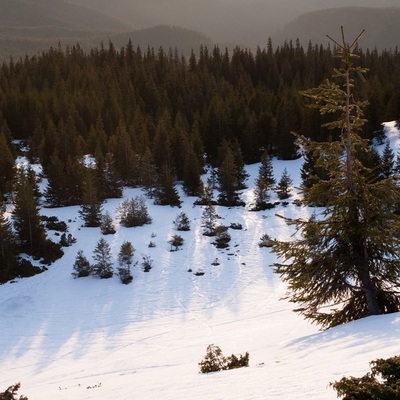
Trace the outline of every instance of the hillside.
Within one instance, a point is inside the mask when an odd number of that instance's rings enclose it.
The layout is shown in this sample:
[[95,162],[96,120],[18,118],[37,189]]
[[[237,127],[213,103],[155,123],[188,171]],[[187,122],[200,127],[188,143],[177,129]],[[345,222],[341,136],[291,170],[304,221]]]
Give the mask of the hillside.
[[400,43],[399,39],[400,35],[400,26],[398,23],[400,16],[400,7],[384,8],[352,7],[346,7],[342,8],[335,8],[307,13],[302,15],[286,26],[279,34],[280,40],[299,38],[303,45],[306,45],[310,39],[313,43],[328,44],[327,34],[335,38],[337,37],[338,27],[342,25],[345,27],[347,38],[354,38],[364,29],[366,29],[366,33],[360,43],[360,47],[372,49],[377,48],[380,50],[385,49],[395,49]]
[[[106,43],[118,33],[124,33],[123,37],[132,36],[129,32],[140,31],[136,34],[144,45],[151,43],[161,44],[165,42],[163,33],[154,40],[154,31],[147,31],[159,26],[170,26],[182,28],[190,32],[181,31],[178,37],[175,33],[167,42],[168,48],[172,39],[176,42],[172,46],[184,47],[183,53],[187,53],[186,49],[198,47],[199,40],[202,44],[216,43],[222,48],[238,45],[254,49],[258,46],[265,47],[269,37],[273,37],[273,45],[280,45],[286,39],[295,41],[298,36],[307,43],[309,39],[320,44],[327,32],[336,32],[340,25],[352,27],[364,26],[369,29],[370,40],[365,42],[367,46],[380,48],[394,47],[398,36],[397,11],[384,10],[384,7],[398,6],[398,0],[383,0],[378,5],[376,0],[327,1],[291,0],[253,0],[246,2],[239,0],[206,0],[201,2],[194,0],[138,0],[134,2],[127,0],[117,0],[113,2],[102,0],[3,0],[0,18],[0,60],[8,60],[11,55],[15,58],[47,50],[50,46],[57,47],[59,40],[64,45],[72,45],[78,42],[86,49],[99,45],[102,40]],[[348,14],[344,7],[363,7],[362,12]],[[198,38],[191,38],[192,32],[199,32]],[[335,15],[328,9],[336,7]],[[373,10],[366,7],[381,7]]]
[[47,50],[51,46],[56,47],[60,41],[66,45],[78,42],[87,43],[88,39],[96,38],[101,34],[111,34],[133,28],[129,24],[123,23],[114,17],[86,7],[82,5],[77,5],[61,0],[2,0],[0,19],[0,59],[8,59],[10,55],[15,58],[27,54],[32,55],[38,52]]
[[[337,397],[328,384],[346,375],[360,376],[369,370],[369,360],[397,355],[400,343],[400,314],[366,318],[322,332],[293,312],[294,305],[283,299],[286,289],[270,266],[276,260],[268,249],[258,247],[260,237],[267,232],[272,238],[289,239],[292,232],[275,213],[288,217],[307,215],[313,211],[291,203],[300,196],[297,191],[302,160],[280,161],[275,159],[273,165],[276,178],[287,168],[293,180],[293,193],[288,205],[281,204],[272,210],[260,212],[249,211],[258,164],[247,165],[249,187],[240,194],[248,207],[217,208],[221,225],[242,224],[243,230],[229,230],[232,238],[230,249],[219,250],[211,244],[212,239],[202,234],[201,207],[193,206],[194,198],[182,196],[182,208],[155,206],[150,199],[146,200],[154,223],[138,228],[125,228],[119,225],[115,212],[122,199],[108,200],[103,207],[113,215],[117,230],[115,235],[105,236],[115,259],[122,241],[130,240],[135,248],[134,282],[126,286],[121,284],[117,276],[104,281],[91,277],[75,279],[70,275],[77,251],[82,248],[90,260],[92,251],[101,235],[98,228],[84,228],[78,214],[78,207],[42,209],[42,215],[55,216],[68,223],[69,231],[78,241],[65,250],[65,255],[44,273],[0,286],[0,390],[21,380],[21,392],[31,400],[110,399],[215,400],[219,399],[274,400],[332,400]],[[198,363],[205,355],[206,347],[212,343],[219,345],[225,354],[250,352],[250,368],[205,375],[199,374]],[[172,222],[181,209],[187,213],[191,221],[191,231],[181,233],[185,240],[182,250],[171,252],[168,241],[175,232]],[[394,123],[387,123],[385,132],[393,147],[399,149],[400,137]],[[140,265],[145,254],[153,259],[153,268],[145,274]],[[126,188],[123,195],[127,198],[142,194],[142,190]],[[156,247],[148,247],[151,240]]]

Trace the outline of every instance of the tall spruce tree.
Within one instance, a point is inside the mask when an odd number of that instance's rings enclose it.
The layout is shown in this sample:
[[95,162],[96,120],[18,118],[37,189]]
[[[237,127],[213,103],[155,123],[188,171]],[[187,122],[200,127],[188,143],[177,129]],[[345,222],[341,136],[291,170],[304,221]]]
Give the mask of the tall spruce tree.
[[11,183],[14,177],[15,173],[15,163],[11,145],[11,140],[7,138],[5,133],[0,130],[0,155],[1,153],[0,162],[0,195],[7,193],[11,191]]
[[6,282],[7,280],[12,278],[16,275],[17,259],[17,249],[15,245],[15,238],[11,228],[11,223],[5,215],[6,209],[0,197],[0,283]]
[[46,233],[39,214],[39,207],[36,199],[34,195],[34,191],[32,185],[23,169],[18,171],[15,195],[15,206],[13,212],[13,222],[16,233],[17,241],[23,251],[35,255],[43,255],[43,253],[46,241]]
[[383,178],[388,178],[393,175],[393,174],[395,170],[395,155],[392,149],[389,141],[387,141],[384,147],[381,158],[381,174]]
[[240,200],[238,191],[239,189],[239,183],[237,175],[237,167],[234,156],[233,151],[228,147],[224,158],[218,170],[218,180],[219,192],[218,201],[220,205],[227,206],[235,206],[240,204]]
[[289,198],[291,189],[290,186],[292,184],[292,180],[286,168],[284,168],[280,179],[276,188],[276,192],[280,200],[283,200]]
[[269,200],[270,197],[268,191],[270,191],[276,182],[274,177],[272,161],[270,157],[266,151],[261,155],[261,164],[258,171],[258,175],[256,181],[256,188],[255,192],[256,198],[256,203],[263,203]]
[[103,279],[107,279],[113,277],[113,264],[111,252],[111,248],[107,241],[103,238],[100,238],[96,245],[95,249],[93,251],[93,259],[95,260],[95,264],[93,266],[93,274],[98,276]]
[[342,26],[342,44],[335,41],[341,62],[333,77],[338,83],[328,80],[316,88],[305,91],[304,95],[312,99],[320,113],[332,115],[336,118],[326,124],[327,128],[336,129],[341,133],[338,141],[327,143],[318,143],[301,138],[305,149],[317,158],[317,167],[324,166],[328,172],[326,180],[316,176],[314,186],[303,188],[305,204],[313,204],[323,198],[326,207],[319,214],[307,219],[286,220],[295,227],[298,236],[290,242],[276,241],[272,249],[284,262],[275,264],[275,270],[288,285],[288,298],[298,305],[298,312],[326,328],[367,316],[400,311],[400,294],[398,290],[400,267],[400,216],[394,211],[400,201],[399,189],[391,178],[377,180],[375,172],[363,164],[360,155],[368,151],[368,143],[358,135],[364,125],[363,109],[367,103],[355,100],[352,90],[355,84],[355,76],[363,77],[366,70],[353,64],[357,57],[353,50],[361,35],[351,44],[347,44]]
[[96,172],[93,168],[87,168],[85,174],[85,178],[83,184],[82,204],[80,208],[79,213],[81,217],[84,221],[86,227],[99,227],[101,224],[102,202],[100,199],[98,192],[98,182]]

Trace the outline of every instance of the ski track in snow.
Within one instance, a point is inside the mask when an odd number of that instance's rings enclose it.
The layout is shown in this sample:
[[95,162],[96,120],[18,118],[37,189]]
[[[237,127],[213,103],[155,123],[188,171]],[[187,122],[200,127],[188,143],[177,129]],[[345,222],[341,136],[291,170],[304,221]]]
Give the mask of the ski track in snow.
[[[134,259],[139,263],[132,267],[134,280],[127,286],[121,284],[117,276],[107,280],[92,278],[72,279],[71,272],[77,251],[81,248],[89,259],[100,236],[99,228],[82,228],[77,206],[58,209],[41,209],[44,215],[55,215],[68,223],[69,231],[77,240],[76,244],[64,249],[65,255],[41,275],[0,286],[0,390],[18,382],[23,383],[20,392],[31,400],[110,399],[126,400],[137,399],[234,400],[238,399],[315,400],[337,398],[329,384],[345,375],[360,376],[368,371],[370,360],[397,355],[400,343],[400,314],[367,318],[322,332],[293,312],[294,305],[283,299],[287,289],[270,267],[276,259],[268,250],[257,246],[264,232],[277,239],[289,239],[293,232],[276,213],[290,218],[312,212],[291,203],[298,195],[295,189],[288,205],[262,212],[252,212],[245,208],[217,208],[221,224],[241,223],[243,230],[229,230],[231,240],[229,249],[219,250],[212,245],[213,238],[203,236],[201,224],[202,207],[193,207],[194,198],[183,197],[182,209],[191,219],[191,232],[178,232],[185,240],[181,250],[171,252],[168,241],[175,232],[172,223],[178,213],[178,208],[155,206],[146,199],[153,224],[129,229],[118,225],[116,210],[122,199],[110,199],[103,206],[115,219],[117,234],[105,237],[115,257],[123,240],[131,241],[135,249]],[[199,373],[198,363],[204,357],[207,345],[212,343],[220,346],[225,355],[250,352],[250,368],[203,375]],[[300,160],[290,161],[274,160],[274,173],[277,180],[286,167],[296,186],[299,182]],[[250,177],[242,196],[248,206],[253,197],[252,188],[258,170],[258,164],[247,166]],[[395,123],[386,123],[386,134],[394,149],[399,147],[400,138]],[[143,255],[149,255],[154,263],[151,272],[143,273],[140,265]],[[124,196],[129,198],[143,193],[138,189],[124,189]],[[157,247],[147,247],[152,240]],[[204,276],[195,276],[198,271],[204,272]],[[217,259],[220,265],[212,265]]]

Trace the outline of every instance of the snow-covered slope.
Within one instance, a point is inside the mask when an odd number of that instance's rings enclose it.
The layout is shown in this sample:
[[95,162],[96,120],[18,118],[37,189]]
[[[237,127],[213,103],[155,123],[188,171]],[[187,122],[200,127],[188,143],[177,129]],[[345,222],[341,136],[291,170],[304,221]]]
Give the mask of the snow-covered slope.
[[[17,382],[22,382],[21,392],[31,400],[110,399],[216,400],[253,399],[306,400],[335,399],[336,395],[328,384],[346,375],[360,376],[369,370],[369,361],[398,354],[400,343],[400,314],[367,318],[322,332],[293,312],[294,305],[282,299],[286,288],[272,271],[271,264],[276,260],[268,249],[259,248],[260,237],[266,232],[273,238],[288,239],[291,233],[282,220],[274,215],[296,216],[309,211],[291,203],[285,207],[281,205],[272,210],[254,213],[245,208],[218,208],[222,224],[241,223],[243,230],[228,230],[232,238],[230,249],[218,250],[211,243],[213,239],[202,235],[201,219],[202,207],[193,207],[194,198],[182,197],[182,209],[191,218],[191,232],[179,232],[185,240],[182,250],[171,252],[168,241],[175,232],[172,223],[180,210],[176,208],[155,206],[148,200],[149,213],[154,223],[138,228],[124,228],[117,224],[117,234],[105,237],[116,256],[123,241],[131,241],[136,250],[134,258],[139,264],[133,267],[134,281],[128,285],[121,284],[117,275],[107,281],[94,278],[73,279],[71,272],[77,251],[81,248],[89,259],[101,234],[98,228],[82,228],[77,207],[41,210],[44,215],[55,215],[69,224],[69,232],[78,240],[74,245],[65,249],[65,255],[43,274],[0,286],[0,391]],[[225,355],[250,352],[250,367],[205,375],[199,373],[198,362],[203,359],[207,346],[212,343],[220,346]],[[274,173],[278,179],[286,166],[295,184],[299,182],[300,159],[291,162],[274,160]],[[251,176],[248,181],[249,188],[241,195],[248,205],[252,199],[252,187],[258,171],[258,164],[247,167]],[[149,255],[155,264],[149,273],[143,272],[140,265],[143,255]],[[107,201],[103,208],[114,216],[121,199]],[[399,133],[392,124],[387,126],[388,135],[394,146],[399,139]],[[141,193],[140,189],[126,189],[123,196],[132,197]],[[157,247],[147,247],[152,240]],[[201,277],[194,274],[199,271],[205,272]],[[220,265],[212,265],[217,258]],[[295,189],[292,198],[298,197]]]

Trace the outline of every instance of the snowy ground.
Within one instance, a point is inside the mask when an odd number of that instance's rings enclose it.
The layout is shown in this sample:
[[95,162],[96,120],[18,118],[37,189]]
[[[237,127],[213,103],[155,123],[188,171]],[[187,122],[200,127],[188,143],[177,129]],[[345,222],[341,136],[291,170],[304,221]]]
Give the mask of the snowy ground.
[[[347,375],[360,376],[369,370],[369,360],[399,355],[400,341],[400,314],[367,318],[322,332],[292,311],[294,305],[284,300],[285,288],[270,266],[276,260],[269,250],[258,246],[261,236],[267,232],[272,238],[289,239],[290,231],[281,219],[275,217],[275,212],[288,217],[303,214],[308,211],[291,203],[265,212],[251,212],[246,208],[217,208],[223,224],[241,223],[244,230],[229,230],[232,238],[229,250],[217,250],[211,243],[212,239],[202,235],[201,207],[193,207],[194,198],[183,198],[182,210],[191,218],[191,231],[179,233],[186,239],[182,250],[171,252],[168,241],[175,232],[172,223],[180,209],[147,204],[154,223],[143,227],[126,229],[117,225],[117,234],[105,237],[116,256],[123,241],[131,241],[136,250],[134,259],[140,263],[133,268],[134,281],[125,287],[117,277],[104,281],[92,277],[75,279],[70,275],[78,248],[89,258],[101,234],[98,228],[82,228],[76,207],[41,210],[44,215],[55,215],[68,223],[70,232],[78,242],[65,250],[65,256],[43,274],[0,286],[0,391],[20,381],[22,385],[20,392],[32,400],[111,399],[216,400],[251,399],[308,400],[335,399],[336,395],[328,384]],[[203,359],[207,346],[213,343],[220,347],[225,355],[250,352],[250,368],[210,374],[199,374],[198,362]],[[286,162],[274,160],[274,172],[277,180],[286,166],[295,184],[299,182],[301,160]],[[252,198],[252,187],[259,165],[252,165],[247,168],[251,176],[242,197],[248,204]],[[143,255],[150,255],[155,265],[150,272],[144,273],[139,266]],[[387,124],[387,132],[393,146],[398,147],[399,135],[393,124]],[[115,216],[121,199],[108,201],[103,208]],[[137,189],[126,189],[124,195],[130,198],[142,192]],[[204,271],[204,276],[195,276],[196,271]],[[149,241],[155,242],[156,247],[148,248]],[[218,258],[220,266],[211,265]],[[298,196],[294,190],[292,200]]]

